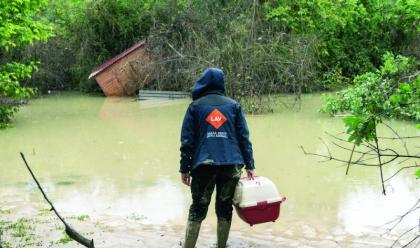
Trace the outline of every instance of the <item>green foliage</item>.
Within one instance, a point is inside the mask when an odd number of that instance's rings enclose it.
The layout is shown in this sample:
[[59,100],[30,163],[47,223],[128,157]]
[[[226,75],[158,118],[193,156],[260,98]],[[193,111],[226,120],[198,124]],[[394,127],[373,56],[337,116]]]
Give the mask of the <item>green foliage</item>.
[[[89,92],[101,92],[96,82],[87,78],[92,70],[141,39],[147,38],[148,47],[154,56],[154,63],[150,65],[156,79],[149,87],[172,90],[189,90],[191,85],[204,68],[210,66],[222,67],[226,72],[229,87],[228,93],[242,102],[253,113],[272,109],[260,96],[281,92],[294,92],[298,94],[317,90],[335,90],[345,88],[357,74],[361,76],[358,80],[370,80],[373,88],[377,77],[362,74],[380,67],[381,57],[386,51],[420,58],[419,36],[420,2],[415,0],[370,0],[366,1],[354,0],[347,1],[311,0],[261,1],[239,0],[230,1],[220,0],[199,1],[191,0],[174,1],[170,0],[65,0],[60,1],[50,1],[40,16],[52,23],[58,35],[45,43],[39,43],[32,48],[22,48],[18,55],[28,60],[40,59],[42,63],[29,85],[43,90],[81,90]],[[411,93],[407,92],[407,96],[393,97],[390,104],[402,106]],[[404,114],[399,113],[405,116],[413,116],[413,109]]]
[[76,218],[80,221],[85,221],[90,218],[88,215],[81,215]]
[[323,71],[329,71],[329,68],[340,68],[347,77],[372,70],[379,65],[380,57],[387,51],[412,53],[418,55],[418,37],[420,29],[418,23],[420,16],[420,2],[416,0],[389,0],[379,1],[341,0],[337,1],[321,0],[279,0],[277,1],[269,1],[264,5],[268,10],[267,19],[278,25],[284,32],[305,33],[314,33],[319,39],[319,53],[320,57],[319,66]]
[[324,105],[320,111],[333,114],[346,112],[356,115],[365,115],[374,114],[387,117],[407,118],[416,120],[420,120],[420,110],[419,106],[420,99],[419,82],[420,78],[419,75],[409,73],[415,73],[419,65],[418,61],[402,56],[395,56],[390,53],[386,53],[383,57],[383,65],[375,72],[367,72],[355,77],[353,81],[354,85],[344,90],[340,91],[334,96],[328,95],[324,97]]
[[28,97],[34,93],[33,89],[26,88],[19,86],[19,80],[24,79],[30,77],[32,72],[37,69],[36,64],[32,62],[28,65],[17,63],[8,63],[0,67],[1,74],[0,75],[1,89],[4,96],[13,98]]
[[[152,66],[156,79],[155,84],[148,86],[161,89],[189,91],[191,86],[204,69],[211,66],[222,68],[225,72],[227,80],[227,94],[240,101],[247,112],[258,113],[271,111],[273,106],[265,95],[282,92],[299,93],[312,90],[314,80],[316,76],[315,64],[316,60],[316,47],[317,43],[313,36],[284,34],[279,32],[273,32],[271,23],[265,20],[265,11],[256,1],[254,5],[248,1],[240,1],[224,2],[212,0],[200,2],[191,1],[182,12],[175,13],[165,6],[156,8],[154,16],[156,25],[150,30],[148,42],[151,50],[157,55],[157,60]],[[160,59],[162,54],[166,54],[168,59]]]
[[344,90],[340,91],[334,96],[324,96],[324,104],[320,111],[334,115],[340,113],[349,113],[351,115],[343,119],[347,128],[347,132],[350,134],[349,141],[355,141],[357,145],[364,141],[372,141],[376,136],[375,132],[377,124],[381,122],[384,117],[407,118],[407,119],[420,120],[420,97],[419,84],[420,76],[416,75],[418,70],[419,64],[417,60],[402,56],[395,56],[390,53],[386,53],[383,57],[383,64],[376,72],[367,72],[356,77],[353,81],[354,85]]
[[8,63],[0,67],[0,128],[7,127],[11,121],[12,116],[16,113],[18,109],[16,100],[19,100],[23,98],[27,98],[34,93],[34,89],[23,87],[19,84],[19,80],[24,79],[30,77],[31,74],[36,68],[35,62],[28,65],[24,65],[19,63]]
[[[50,26],[46,25],[42,22],[37,20],[36,14],[40,11],[41,7],[45,5],[46,1],[42,0],[0,0],[0,55],[7,55],[12,48],[21,47],[39,41],[44,41],[52,35]],[[7,127],[11,121],[11,119],[18,109],[17,106],[21,100],[27,98],[34,93],[34,90],[21,86],[20,81],[31,77],[32,72],[37,69],[36,62],[30,62],[26,65],[21,63],[6,61],[0,59],[0,128]]]
[[13,248],[11,244],[10,243],[6,241],[6,243],[5,241],[2,245],[5,247],[3,248]]
[[14,223],[10,224],[10,225],[5,227],[6,230],[11,230],[14,237],[17,237],[21,239],[21,241],[26,242],[30,241],[33,239],[33,235],[31,232],[34,228],[31,223],[32,221],[28,219],[24,218],[20,218]]
[[332,70],[325,72],[322,76],[320,80],[320,85],[319,83],[320,90],[324,90],[333,91],[341,89],[349,85],[351,81],[348,77],[343,76],[342,71],[341,69],[336,67]]
[[6,248],[11,247],[32,247],[35,245],[39,246],[39,243],[35,243],[35,239],[34,228],[34,221],[30,219],[24,218],[18,218],[15,222],[5,221],[0,221],[0,236],[3,234],[12,235],[13,239],[18,240],[15,245],[17,244],[17,246],[13,246],[8,242],[0,240],[0,246],[3,245],[2,247]]
[[[50,3],[49,11],[44,14],[60,31],[58,36],[39,46],[29,53],[41,59],[42,64],[31,85],[45,91],[52,89],[74,89],[92,92],[100,90],[95,81],[86,79],[92,70],[107,60],[143,38],[148,38],[148,46],[155,56],[155,63],[151,66],[156,76],[156,82],[149,87],[172,90],[189,90],[191,85],[205,67],[218,66],[223,68],[228,76],[229,94],[249,105],[250,111],[255,112],[262,108],[267,109],[264,101],[260,98],[261,94],[281,92],[300,92],[313,90],[316,77],[316,50],[317,42],[313,35],[302,35],[286,34],[273,30],[272,23],[265,20],[265,10],[258,2],[244,1],[222,1],[218,0],[204,1],[173,1],[169,0],[159,1],[118,1],[104,0],[98,1],[79,0],[75,1],[55,1]],[[72,2],[79,2],[80,8],[75,7]],[[245,101],[246,96],[252,97]],[[163,57],[169,58],[166,62]]]
[[0,0],[0,48],[3,48],[7,50],[14,47],[20,47],[38,41],[45,41],[51,34],[51,26],[47,25],[40,21],[36,21],[36,15],[47,2],[46,0]]
[[[58,35],[46,43],[20,53],[28,59],[39,58],[43,62],[31,85],[45,91],[49,89],[74,89],[88,91],[100,91],[94,80],[86,80],[89,73],[96,67],[141,39],[148,38],[148,44],[160,66],[154,66],[158,87],[179,90],[189,89],[190,85],[205,66],[222,66],[234,85],[229,92],[236,97],[243,95],[255,95],[280,92],[296,92],[318,90],[334,90],[344,88],[355,75],[372,70],[380,64],[382,54],[386,51],[420,56],[418,46],[420,4],[414,0],[361,1],[357,0],[345,1],[312,0],[262,1],[237,0],[233,1],[216,0],[202,1],[184,0],[180,1],[166,0],[149,0],[145,1],[129,0],[66,0],[62,1],[50,1],[42,16],[52,23]],[[169,56],[169,62],[161,61],[162,56]],[[259,96],[257,102],[251,103],[258,106]]]
[[147,34],[152,24],[150,15],[147,9],[151,1],[125,0],[100,0],[98,1],[89,1],[86,8],[77,14],[72,14],[78,18],[67,17],[64,20],[64,28],[66,31],[63,38],[57,42],[63,42],[62,46],[68,46],[70,56],[73,60],[68,69],[71,73],[72,81],[75,81],[77,88],[87,92],[100,91],[94,79],[89,81],[86,79],[92,70],[114,56],[118,54],[143,38],[147,37]]
[[346,131],[349,135],[348,141],[353,142],[357,145],[359,145],[366,140],[368,142],[376,140],[376,128],[377,124],[381,122],[380,118],[372,118],[371,116],[367,117],[359,115],[360,116],[350,115],[343,118],[343,121],[346,127]]
[[64,231],[63,236],[63,237],[57,241],[56,240],[56,244],[66,244],[74,240],[66,234],[68,233],[65,233]]

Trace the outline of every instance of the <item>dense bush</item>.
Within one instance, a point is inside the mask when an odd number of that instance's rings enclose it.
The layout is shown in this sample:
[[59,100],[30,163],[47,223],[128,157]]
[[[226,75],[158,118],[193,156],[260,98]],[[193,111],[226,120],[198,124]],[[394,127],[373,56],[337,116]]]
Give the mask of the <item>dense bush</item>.
[[38,71],[27,84],[44,92],[48,90],[79,90],[89,92],[101,92],[96,82],[86,79],[93,69],[141,39],[147,37],[147,44],[155,59],[151,67],[154,71],[156,79],[149,87],[173,90],[189,90],[191,85],[205,67],[218,66],[225,70],[228,81],[228,93],[243,102],[251,112],[271,110],[261,95],[282,92],[295,92],[298,97],[301,92],[342,89],[351,83],[354,76],[380,67],[381,57],[386,51],[419,58],[420,2],[415,0],[358,1],[298,0],[277,1],[235,0],[231,1],[219,0],[198,1],[194,0],[144,0],[64,0],[60,1],[50,1],[40,16],[54,25],[56,36],[46,42],[15,50],[8,58],[18,58],[23,61],[41,60]]
[[388,51],[419,57],[418,41],[420,28],[419,24],[420,16],[420,2],[416,0],[389,0],[373,1],[343,0],[339,1],[321,0],[283,0],[279,1],[268,1],[266,5],[268,12],[267,18],[278,26],[286,33],[294,33],[315,34],[319,40],[319,67],[323,72],[334,71],[341,71],[345,77],[352,77],[363,72],[370,71],[379,66],[383,54]]
[[[40,85],[44,88],[70,88],[94,92],[99,89],[94,81],[88,81],[87,77],[94,68],[142,38],[148,38],[148,43],[155,53],[159,66],[155,66],[158,86],[176,90],[187,89],[203,68],[210,65],[224,67],[233,85],[237,85],[247,93],[264,92],[273,88],[282,92],[337,89],[346,85],[350,78],[379,66],[382,54],[387,51],[420,57],[418,44],[419,32],[420,2],[413,0],[357,1],[299,0],[295,1],[215,0],[204,1],[186,0],[181,1],[165,0],[138,1],[134,0],[69,0],[65,1],[51,1],[43,15],[54,23],[59,35],[46,44],[38,46],[32,53],[41,58],[44,63],[32,85]],[[162,54],[170,57],[169,62],[160,61]],[[236,87],[232,94],[241,95],[240,90]]]
[[21,51],[20,56],[31,58],[35,57],[42,62],[37,73],[29,83],[31,86],[39,88],[44,92],[48,90],[78,90],[88,92],[99,92],[99,88],[94,80],[88,80],[88,76],[92,70],[104,62],[127,48],[140,39],[146,37],[150,26],[150,19],[146,13],[148,6],[147,1],[127,0],[101,0],[97,1],[85,0],[74,0],[70,1],[50,1],[48,7],[44,10],[43,14],[54,26],[57,35],[45,42]]
[[390,53],[386,53],[383,57],[383,64],[379,69],[374,72],[367,72],[355,77],[352,86],[344,90],[337,92],[336,96],[326,96],[324,105],[321,111],[333,114],[348,112],[357,115],[374,112],[383,116],[389,117],[410,118],[408,119],[420,120],[420,76],[418,72],[420,63],[414,59],[402,56],[395,56]]
[[128,0],[122,1],[104,0],[96,1],[80,0],[51,2],[44,15],[55,25],[58,35],[47,42],[25,50],[21,54],[30,58],[35,57],[42,61],[39,71],[30,82],[31,86],[38,87],[43,91],[58,89],[73,89],[91,92],[100,90],[94,80],[86,80],[89,73],[96,67],[142,38],[147,38],[150,51],[155,55],[155,61],[150,67],[155,71],[156,81],[148,87],[172,90],[187,90],[205,67],[216,66],[224,69],[228,78],[228,93],[247,104],[249,111],[271,110],[259,95],[280,92],[301,92],[315,89],[316,76],[317,40],[315,35],[279,33],[265,17],[267,12],[258,2],[246,1],[222,1],[218,0],[202,1],[140,1]]
[[403,118],[420,121],[420,88],[419,61],[415,59],[402,56],[395,56],[390,53],[386,53],[383,57],[383,64],[379,69],[374,72],[367,72],[357,76],[354,79],[353,86],[339,92],[334,96],[328,96],[324,97],[325,103],[321,110],[330,114],[345,113],[351,114],[343,119],[349,131],[351,140],[356,140],[357,144],[365,139],[369,141],[376,136],[374,132],[377,124],[381,122],[384,117]]
[[273,31],[271,23],[265,20],[265,11],[259,4],[250,5],[248,1],[220,3],[220,1],[206,1],[193,3],[185,7],[182,12],[173,13],[165,6],[156,9],[155,22],[149,33],[149,45],[154,54],[166,54],[166,59],[156,56],[156,60],[152,67],[157,77],[155,87],[163,89],[180,90],[189,90],[192,84],[206,67],[213,66],[220,67],[226,72],[227,80],[227,93],[244,104],[245,109],[250,112],[259,112],[270,111],[272,107],[263,95],[282,92],[291,92],[300,93],[314,88],[312,83],[316,78],[316,72],[315,68],[317,39],[313,36],[299,35],[290,35]]

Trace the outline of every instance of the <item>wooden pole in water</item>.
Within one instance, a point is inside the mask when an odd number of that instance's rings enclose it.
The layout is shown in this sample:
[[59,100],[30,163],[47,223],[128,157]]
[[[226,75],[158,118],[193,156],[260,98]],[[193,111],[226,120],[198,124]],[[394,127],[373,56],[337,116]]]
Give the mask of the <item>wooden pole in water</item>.
[[383,192],[382,192],[385,196],[386,194],[385,186],[384,184],[383,171],[382,167],[383,165],[381,159],[381,155],[378,140],[376,133],[376,130],[375,132],[375,137],[376,151],[378,159],[380,172],[382,188]]
[[348,174],[350,165],[352,161],[353,154],[356,146],[356,143],[354,143],[350,156],[347,166],[346,173],[347,176]]
[[[60,220],[64,225],[65,227],[65,231],[68,236],[77,242],[89,248],[94,248],[94,243],[93,239],[90,240],[86,238],[80,234],[71,227],[57,211],[52,203],[46,195],[40,184],[36,178],[33,172],[29,166],[24,155],[21,151],[20,154],[26,166],[35,182],[36,183],[44,198],[49,204],[51,207],[50,211],[53,211]],[[1,244],[0,243],[0,248],[1,248]]]

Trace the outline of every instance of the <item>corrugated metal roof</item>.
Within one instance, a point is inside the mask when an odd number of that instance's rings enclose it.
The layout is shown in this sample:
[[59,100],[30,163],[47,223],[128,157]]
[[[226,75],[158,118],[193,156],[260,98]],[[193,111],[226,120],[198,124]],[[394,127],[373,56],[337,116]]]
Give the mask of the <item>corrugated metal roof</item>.
[[89,79],[95,76],[115,63],[129,54],[138,48],[144,45],[145,44],[145,40],[143,39],[141,40],[129,48],[125,50],[121,53],[112,58],[104,63],[98,67],[89,75]]

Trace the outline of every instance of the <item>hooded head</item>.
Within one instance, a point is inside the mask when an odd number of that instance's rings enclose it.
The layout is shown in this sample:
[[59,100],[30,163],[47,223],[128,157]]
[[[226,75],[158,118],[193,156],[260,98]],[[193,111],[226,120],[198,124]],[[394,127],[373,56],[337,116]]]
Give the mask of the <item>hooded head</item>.
[[214,94],[224,94],[225,90],[224,81],[224,74],[222,70],[217,68],[207,68],[202,74],[200,78],[194,85],[192,91],[192,99],[195,100],[205,95],[213,93]]

